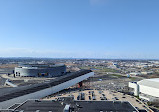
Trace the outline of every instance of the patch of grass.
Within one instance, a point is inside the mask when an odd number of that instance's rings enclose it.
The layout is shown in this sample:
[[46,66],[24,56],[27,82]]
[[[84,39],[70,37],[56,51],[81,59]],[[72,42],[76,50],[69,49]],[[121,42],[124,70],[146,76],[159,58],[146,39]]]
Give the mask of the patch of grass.
[[87,65],[86,67],[82,67],[79,69],[95,69],[92,71],[103,72],[109,72],[118,73],[118,71],[113,69],[108,68],[100,66],[88,67]]
[[115,74],[109,74],[110,76],[114,76],[120,78],[125,76],[123,76]]
[[107,68],[102,69],[103,72],[110,72],[117,73],[118,71],[113,69]]
[[128,77],[133,81],[134,81],[138,79],[135,77]]
[[80,67],[80,69],[90,69],[90,67],[89,67],[83,66],[85,67]]

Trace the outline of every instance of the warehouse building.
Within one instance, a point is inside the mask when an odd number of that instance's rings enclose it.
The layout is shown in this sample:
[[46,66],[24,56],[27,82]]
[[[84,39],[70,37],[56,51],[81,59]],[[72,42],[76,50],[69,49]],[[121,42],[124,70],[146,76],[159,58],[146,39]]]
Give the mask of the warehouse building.
[[41,64],[33,65],[35,64],[32,64],[28,65],[24,65],[17,67],[16,66],[14,72],[15,76],[26,77],[55,77],[63,75],[66,73],[66,66],[64,64],[50,65]]
[[151,79],[146,79],[136,82],[129,82],[129,87],[132,88],[133,88],[133,92],[135,96],[139,96],[139,97],[148,101],[152,101],[159,100],[159,78],[153,78]]

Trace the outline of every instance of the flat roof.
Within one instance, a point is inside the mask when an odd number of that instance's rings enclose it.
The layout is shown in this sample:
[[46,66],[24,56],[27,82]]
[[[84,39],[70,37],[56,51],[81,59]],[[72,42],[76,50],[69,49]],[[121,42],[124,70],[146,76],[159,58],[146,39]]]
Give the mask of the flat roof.
[[76,112],[138,112],[129,102],[125,101],[126,102],[116,101],[79,101],[69,100],[71,101],[65,100],[61,101],[49,100],[28,100],[15,109],[17,111],[24,110],[24,112],[31,112],[39,110],[39,112],[43,111],[48,112],[62,112],[66,105],[70,105],[70,108],[74,110]]
[[22,104],[15,104],[10,107],[7,109],[14,109],[21,105]]
[[27,87],[29,86],[23,88],[22,86],[19,90],[18,88],[20,87],[14,88],[10,88],[15,92],[7,93],[5,91],[1,92],[3,93],[0,97],[0,102],[6,101],[14,98],[28,94],[39,91],[44,89],[49,88],[53,86],[55,86],[70,80],[83,75],[89,73],[93,71],[89,70],[81,70],[79,71],[65,75],[60,77],[53,80],[48,83],[39,84],[35,84],[31,86]]
[[137,82],[137,84],[150,87],[159,89],[159,78],[154,78],[150,79],[144,79],[140,81]]
[[61,102],[51,101],[42,101],[34,100],[30,100],[26,102],[20,106],[16,109],[15,110],[17,111],[24,110],[24,112],[35,112],[39,110],[39,112],[42,112],[40,111],[45,112],[50,112],[48,111],[57,112],[63,112],[63,110],[65,106],[66,105],[62,105]]
[[159,83],[159,78],[154,78],[150,79],[145,79],[147,80],[157,82]]
[[137,112],[134,108],[129,102],[113,101],[83,101],[85,102],[81,101],[77,101],[74,103],[78,103],[76,104],[80,105],[80,108],[78,112]]

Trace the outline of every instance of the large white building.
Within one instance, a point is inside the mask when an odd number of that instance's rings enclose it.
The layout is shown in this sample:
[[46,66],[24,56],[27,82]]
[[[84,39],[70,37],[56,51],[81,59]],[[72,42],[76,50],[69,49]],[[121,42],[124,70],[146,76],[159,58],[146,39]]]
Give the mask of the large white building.
[[149,101],[159,100],[159,78],[153,78],[151,79],[146,79],[136,82],[129,82],[129,86],[131,89],[132,87],[134,91],[133,91],[135,96],[140,96],[138,97]]

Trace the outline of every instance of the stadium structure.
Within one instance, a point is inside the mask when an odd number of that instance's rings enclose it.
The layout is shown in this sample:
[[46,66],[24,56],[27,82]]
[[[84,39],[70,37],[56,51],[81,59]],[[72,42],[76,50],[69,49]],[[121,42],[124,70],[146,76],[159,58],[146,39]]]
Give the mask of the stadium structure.
[[159,100],[159,78],[153,78],[151,79],[144,79],[140,81],[136,82],[129,82],[129,87],[133,89],[133,92],[135,96],[140,96],[138,97],[148,101],[152,101]]
[[26,77],[55,77],[63,75],[66,73],[66,66],[63,64],[48,65],[42,64],[32,64],[28,65],[23,65],[16,67],[15,68],[14,72],[15,76]]

